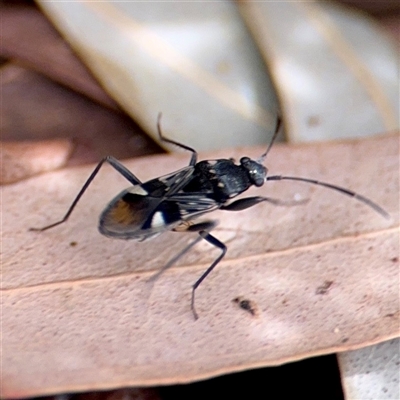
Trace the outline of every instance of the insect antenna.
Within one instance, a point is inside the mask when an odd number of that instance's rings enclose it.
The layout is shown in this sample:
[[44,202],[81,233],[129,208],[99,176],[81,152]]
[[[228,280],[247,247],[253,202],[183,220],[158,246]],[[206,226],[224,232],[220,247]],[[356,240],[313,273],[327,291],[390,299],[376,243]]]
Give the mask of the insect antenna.
[[260,157],[257,161],[258,163],[263,164],[264,160],[265,160],[267,155],[275,141],[278,135],[282,121],[280,115],[278,115],[277,118],[276,127],[272,138],[269,144],[267,149]]
[[299,177],[287,176],[276,175],[274,176],[270,176],[266,177],[266,181],[281,180],[286,180],[299,181],[321,186],[327,187],[327,188],[335,190],[341,193],[354,198],[369,206],[379,214],[385,218],[390,220],[390,215],[381,207],[377,204],[368,198],[348,189],[335,185],[317,180]]

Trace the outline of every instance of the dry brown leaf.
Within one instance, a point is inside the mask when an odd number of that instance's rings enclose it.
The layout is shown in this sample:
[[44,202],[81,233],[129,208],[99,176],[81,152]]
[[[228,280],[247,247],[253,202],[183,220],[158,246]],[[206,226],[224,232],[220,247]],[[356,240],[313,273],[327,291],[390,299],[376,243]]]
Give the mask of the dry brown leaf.
[[110,154],[120,158],[125,158],[153,153],[160,150],[148,136],[143,133],[133,121],[126,116],[103,107],[53,82],[41,75],[9,63],[1,68],[2,80],[0,84],[2,99],[0,106],[0,129],[3,141],[45,140],[58,138],[74,140],[75,150],[69,161],[69,165],[96,162],[104,156]]
[[10,59],[17,60],[21,63],[78,92],[107,107],[116,110],[120,109],[115,101],[105,92],[83,64],[73,52],[65,41],[40,11],[29,5],[11,5],[3,4],[1,9],[2,21],[2,45],[0,51],[1,55]]
[[[306,205],[284,208],[264,204],[239,213],[217,212],[221,224],[213,233],[228,244],[228,255],[197,291],[198,321],[194,321],[190,309],[190,287],[217,253],[203,242],[153,284],[147,279],[193,237],[170,232],[146,243],[112,240],[100,236],[96,230],[97,216],[110,198],[127,186],[126,181],[110,168],[103,169],[66,224],[42,233],[26,231],[29,226],[42,226],[61,217],[91,171],[90,167],[73,168],[48,174],[3,188],[3,259],[2,278],[3,344],[2,367],[3,397],[26,396],[76,390],[185,382],[258,366],[273,365],[314,355],[358,348],[399,335],[399,136],[387,136],[364,141],[301,146],[276,146],[267,158],[271,172],[312,177],[349,187],[373,199],[390,213],[392,220],[385,220],[361,203],[326,189],[300,184],[277,182],[252,190],[251,194],[290,199],[295,195],[312,199]],[[144,180],[187,165],[188,156],[154,156],[126,162],[126,166]],[[238,297],[247,298],[257,309],[257,317],[245,312],[231,301]],[[257,157],[264,149],[207,154],[207,158],[247,155]]]
[[72,151],[73,146],[71,140],[56,139],[46,141],[34,142],[30,141],[20,142],[0,142],[1,149],[0,156],[0,163],[2,167],[0,171],[0,184],[7,184],[31,177],[40,173],[55,170],[65,165]]

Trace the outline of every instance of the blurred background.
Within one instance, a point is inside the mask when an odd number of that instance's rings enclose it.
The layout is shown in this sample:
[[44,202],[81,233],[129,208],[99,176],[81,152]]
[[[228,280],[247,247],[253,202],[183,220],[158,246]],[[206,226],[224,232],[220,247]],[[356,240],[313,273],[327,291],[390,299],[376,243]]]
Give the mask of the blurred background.
[[273,131],[278,111],[284,117],[286,141],[295,142],[375,135],[398,129],[398,46],[399,42],[398,3],[393,1],[368,2],[346,1],[351,8],[333,2],[311,3],[273,3],[219,2],[205,5],[201,2],[159,3],[100,2],[83,3],[2,1],[2,80],[1,129],[3,141],[39,141],[59,138],[71,140],[71,145],[62,144],[57,151],[64,152],[67,165],[96,162],[108,153],[120,159],[162,152],[156,133],[156,114],[163,112],[162,126],[166,134],[201,151],[267,143]]

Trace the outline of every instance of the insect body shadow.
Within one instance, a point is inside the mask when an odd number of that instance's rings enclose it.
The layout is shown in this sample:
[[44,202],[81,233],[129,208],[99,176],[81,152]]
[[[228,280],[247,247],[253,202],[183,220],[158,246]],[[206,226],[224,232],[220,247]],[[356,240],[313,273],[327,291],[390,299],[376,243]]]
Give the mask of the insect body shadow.
[[104,163],[108,163],[133,185],[120,193],[108,204],[100,216],[99,223],[100,233],[111,238],[145,240],[161,234],[166,231],[185,232],[197,232],[199,236],[165,265],[154,277],[154,279],[171,266],[197,243],[203,240],[220,250],[220,254],[192,286],[191,307],[194,318],[198,318],[195,306],[195,291],[222,259],[227,251],[227,246],[210,233],[218,223],[214,219],[194,223],[194,220],[217,209],[229,211],[241,211],[263,202],[268,202],[275,205],[284,206],[304,203],[304,201],[290,202],[263,196],[253,196],[232,200],[252,186],[260,187],[268,180],[285,180],[300,181],[329,188],[356,199],[362,202],[384,217],[389,218],[388,213],[370,199],[345,188],[312,179],[288,176],[267,176],[268,171],[263,163],[279,132],[280,118],[278,118],[274,135],[265,153],[257,160],[253,160],[248,157],[242,157],[238,165],[231,159],[204,160],[197,162],[198,154],[193,148],[164,137],[161,131],[161,112],[158,117],[157,126],[160,140],[179,147],[191,153],[189,165],[177,171],[142,183],[136,176],[111,155],[100,161],[83,186],[62,219],[54,223],[41,228],[30,228],[34,231],[43,231],[64,223],[69,217],[82,196],[97,174]]

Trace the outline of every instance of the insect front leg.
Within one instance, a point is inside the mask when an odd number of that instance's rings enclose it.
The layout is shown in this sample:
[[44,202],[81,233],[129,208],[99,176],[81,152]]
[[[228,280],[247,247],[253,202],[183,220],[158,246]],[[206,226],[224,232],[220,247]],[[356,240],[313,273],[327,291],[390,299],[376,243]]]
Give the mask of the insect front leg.
[[303,204],[309,201],[306,199],[296,201],[287,201],[271,198],[259,196],[255,196],[253,197],[248,197],[237,200],[229,204],[220,207],[221,210],[234,211],[240,211],[254,206],[261,202],[268,202],[275,205],[280,206],[291,206]]
[[43,231],[64,223],[69,217],[78,202],[97,174],[102,166],[105,162],[109,163],[112,167],[134,185],[141,184],[141,181],[131,172],[117,160],[111,156],[107,156],[101,160],[89,177],[81,189],[69,208],[67,212],[62,219],[54,223],[41,228],[30,228],[29,231]]

